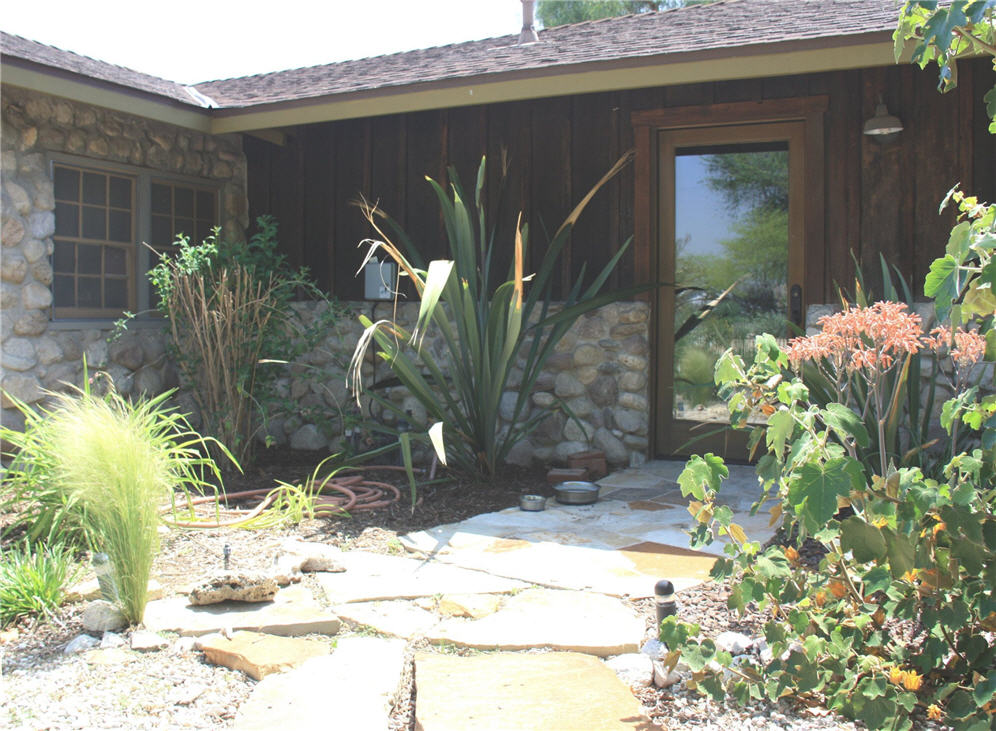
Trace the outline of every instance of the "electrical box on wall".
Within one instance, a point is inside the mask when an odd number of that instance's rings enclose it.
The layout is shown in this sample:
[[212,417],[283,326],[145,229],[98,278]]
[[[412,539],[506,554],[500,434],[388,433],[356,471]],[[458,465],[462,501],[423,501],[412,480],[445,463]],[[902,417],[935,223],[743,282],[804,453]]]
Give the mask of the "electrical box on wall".
[[395,294],[393,290],[397,275],[397,264],[391,260],[382,262],[373,257],[366,265],[364,271],[364,297],[368,300],[391,300]]

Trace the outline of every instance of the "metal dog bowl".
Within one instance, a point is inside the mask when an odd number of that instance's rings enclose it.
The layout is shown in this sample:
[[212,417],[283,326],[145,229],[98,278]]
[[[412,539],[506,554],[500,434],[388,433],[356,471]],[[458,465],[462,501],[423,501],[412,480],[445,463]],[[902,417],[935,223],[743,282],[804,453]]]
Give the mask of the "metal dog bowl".
[[525,494],[520,496],[519,504],[521,510],[528,511],[541,511],[545,509],[546,502],[546,498],[540,495],[530,494]]
[[560,503],[572,505],[588,505],[597,502],[599,494],[599,486],[595,483],[583,481],[569,481],[558,484],[554,488],[556,500]]

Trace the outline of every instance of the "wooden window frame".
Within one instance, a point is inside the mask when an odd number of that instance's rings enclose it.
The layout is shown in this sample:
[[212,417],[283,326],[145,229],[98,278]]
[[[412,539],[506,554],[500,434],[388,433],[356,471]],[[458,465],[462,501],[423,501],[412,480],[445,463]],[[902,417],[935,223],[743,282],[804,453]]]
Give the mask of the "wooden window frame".
[[[56,247],[61,241],[72,245],[77,249],[74,256],[76,271],[72,273],[77,289],[82,276],[79,272],[79,246],[96,246],[102,249],[111,248],[123,250],[125,254],[125,272],[123,276],[108,277],[103,266],[104,253],[101,254],[101,271],[95,277],[100,284],[102,300],[106,279],[124,279],[126,283],[125,309],[135,309],[135,247],[133,242],[136,237],[137,222],[136,177],[122,172],[105,170],[91,165],[78,165],[60,161],[53,163],[53,190],[55,166],[79,174],[79,187],[75,200],[56,197],[56,204],[63,203],[75,206],[78,212],[76,235],[66,235],[52,234],[53,242]],[[129,243],[110,239],[110,214],[112,210],[121,211],[126,209],[111,204],[109,190],[105,188],[105,202],[99,205],[85,202],[83,177],[87,174],[98,175],[105,178],[105,186],[109,188],[109,181],[111,177],[129,180],[130,206],[128,210],[130,217]],[[55,302],[55,279],[68,273],[55,271],[53,254],[53,281],[52,285],[53,301],[52,311],[54,317],[106,318],[120,316],[122,310],[110,307],[57,306]],[[98,207],[104,210],[105,234],[103,238],[86,237],[83,228],[83,212],[86,207]]]
[[132,244],[118,242],[81,240],[81,243],[117,246],[128,249],[128,305],[121,310],[102,308],[55,307],[54,274],[51,289],[53,293],[53,304],[49,311],[52,323],[75,323],[83,326],[88,320],[98,324],[120,317],[125,310],[138,311],[141,317],[154,318],[152,289],[145,274],[154,262],[152,249],[144,243],[150,240],[151,228],[151,188],[153,183],[192,189],[196,192],[211,192],[214,196],[214,220],[220,222],[221,212],[224,208],[224,184],[200,178],[108,161],[98,160],[78,156],[53,153],[47,157],[47,166],[54,189],[55,170],[57,166],[105,175],[131,178],[133,182],[132,195]]

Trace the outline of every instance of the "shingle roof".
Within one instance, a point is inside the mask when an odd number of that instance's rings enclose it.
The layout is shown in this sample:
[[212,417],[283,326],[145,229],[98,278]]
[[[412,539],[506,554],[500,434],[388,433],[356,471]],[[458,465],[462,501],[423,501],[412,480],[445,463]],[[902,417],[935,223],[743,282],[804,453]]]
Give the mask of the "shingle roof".
[[[720,0],[715,3],[662,12],[631,15],[541,30],[538,43],[519,45],[517,34],[377,57],[197,84],[192,88],[221,107],[238,108],[454,80],[549,73],[568,66],[672,57],[693,53],[755,47],[771,44],[839,39],[893,30],[898,13],[895,0]],[[189,87],[3,33],[3,54],[202,107]]]
[[566,66],[812,39],[829,38],[894,30],[898,13],[895,0],[725,0],[715,3],[656,13],[644,13],[540,30],[538,43],[518,45],[518,34],[353,61],[198,84],[195,88],[224,107],[239,107],[448,80],[516,72],[536,72]]
[[174,100],[189,105],[204,106],[188,88],[178,83],[143,73],[23,38],[19,36],[0,31],[0,50],[3,56],[30,62],[55,69],[122,86]]

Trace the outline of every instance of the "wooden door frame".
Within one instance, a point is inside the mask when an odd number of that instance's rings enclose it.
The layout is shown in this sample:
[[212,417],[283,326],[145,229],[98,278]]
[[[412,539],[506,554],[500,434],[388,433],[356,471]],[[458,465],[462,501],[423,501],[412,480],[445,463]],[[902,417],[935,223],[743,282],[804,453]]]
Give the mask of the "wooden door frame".
[[[805,239],[801,250],[806,269],[802,274],[802,313],[810,302],[822,301],[823,274],[826,268],[824,238],[824,115],[828,106],[828,96],[822,95],[808,97],[639,111],[631,114],[635,143],[634,178],[634,270],[641,283],[664,282],[661,256],[662,213],[660,203],[662,192],[659,165],[661,132],[698,128],[731,127],[763,123],[802,122],[804,191],[794,191],[803,200],[801,229]],[[670,349],[661,346],[660,337],[661,297],[659,293],[644,296],[651,302],[650,335],[651,357],[648,376],[649,401],[651,405],[649,443],[652,457],[662,454],[665,418],[661,405],[660,363]]]

